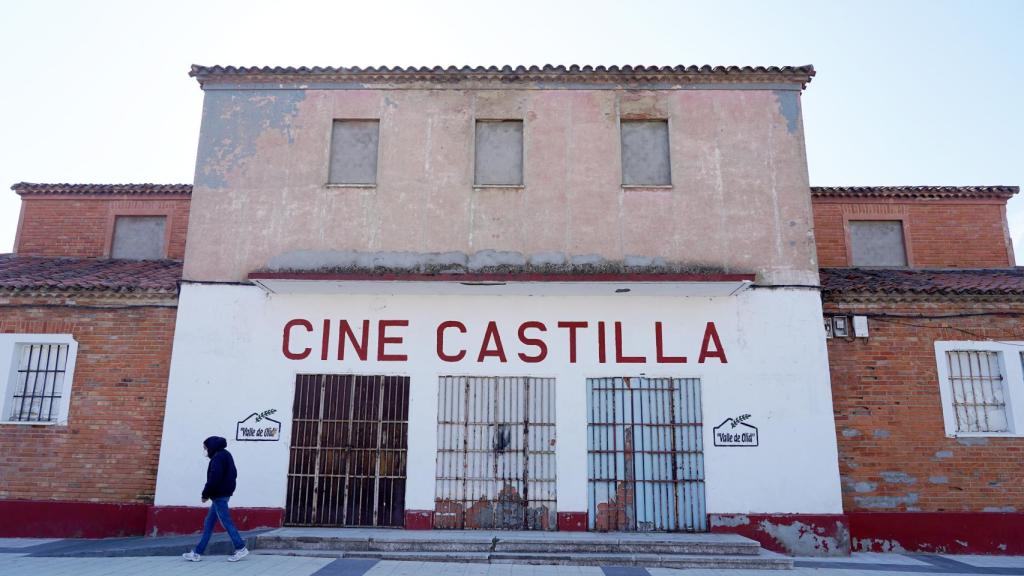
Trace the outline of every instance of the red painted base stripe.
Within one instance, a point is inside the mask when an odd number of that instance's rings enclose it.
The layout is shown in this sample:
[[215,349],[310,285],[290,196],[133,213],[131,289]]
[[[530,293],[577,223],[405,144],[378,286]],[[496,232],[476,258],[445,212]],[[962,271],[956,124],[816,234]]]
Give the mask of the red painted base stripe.
[[709,530],[714,533],[734,533],[756,540],[765,549],[777,552],[802,556],[844,556],[850,554],[850,540],[849,521],[845,515],[778,514],[710,514],[709,519]]
[[587,531],[588,527],[588,512],[557,512],[557,529],[560,531]]
[[1019,555],[1024,554],[1024,513],[948,512],[912,512],[896,513],[874,512],[853,512],[848,514],[854,550],[860,551],[886,552],[899,551],[924,552],[959,554],[996,554]]
[[148,505],[139,503],[105,503],[27,500],[0,500],[0,537],[79,538],[94,538],[140,536],[144,534]]
[[[149,508],[146,519],[145,534],[151,536],[190,534],[201,532],[204,520],[208,512],[208,507],[154,506]],[[251,530],[261,528],[274,528],[281,527],[283,523],[284,509],[278,508],[246,508],[230,508],[233,521],[239,530]],[[215,531],[223,531],[218,522]]]

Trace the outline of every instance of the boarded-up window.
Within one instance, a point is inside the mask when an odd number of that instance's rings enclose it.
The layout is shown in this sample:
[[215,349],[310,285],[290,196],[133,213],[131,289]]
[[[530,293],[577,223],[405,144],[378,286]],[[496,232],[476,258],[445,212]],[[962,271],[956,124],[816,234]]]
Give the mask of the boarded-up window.
[[667,121],[621,121],[622,184],[629,186],[666,186],[671,184],[668,125]]
[[904,241],[902,221],[850,221],[849,225],[852,260],[851,265],[856,266],[908,266]]
[[523,184],[523,121],[514,120],[506,121],[478,121],[476,125],[475,146],[475,185],[501,185],[518,186]]
[[116,259],[139,260],[165,259],[165,238],[166,216],[121,216],[116,218],[114,234],[111,251],[111,257]]
[[334,120],[332,132],[329,184],[340,184],[376,185],[379,132],[379,120]]

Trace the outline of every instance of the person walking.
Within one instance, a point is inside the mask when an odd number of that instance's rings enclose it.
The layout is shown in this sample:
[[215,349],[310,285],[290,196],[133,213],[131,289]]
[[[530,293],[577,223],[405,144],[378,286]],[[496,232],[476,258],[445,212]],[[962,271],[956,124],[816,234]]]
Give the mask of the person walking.
[[212,501],[204,523],[202,535],[199,542],[193,550],[182,555],[185,560],[196,562],[200,561],[211,537],[215,524],[218,520],[229,536],[236,550],[227,560],[233,562],[240,560],[249,554],[244,541],[240,536],[232,520],[228,505],[228,501],[235,491],[237,472],[232,455],[226,450],[227,442],[225,438],[212,436],[203,441],[204,448],[209,461],[207,472],[207,480],[202,492],[202,502]]

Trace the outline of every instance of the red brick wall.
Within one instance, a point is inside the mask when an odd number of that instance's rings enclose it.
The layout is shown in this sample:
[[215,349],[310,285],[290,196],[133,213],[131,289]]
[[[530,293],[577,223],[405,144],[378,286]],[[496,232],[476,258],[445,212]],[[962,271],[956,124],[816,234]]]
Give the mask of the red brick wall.
[[902,200],[870,199],[852,200],[827,198],[816,198],[812,201],[819,266],[825,267],[841,267],[850,265],[848,253],[846,224],[847,220],[903,220],[909,266],[921,268],[972,268],[1013,266],[1013,259],[1006,222],[1005,202],[1000,200]]
[[168,217],[167,228],[169,235],[167,246],[167,258],[179,260],[183,259],[188,222],[190,198],[186,196],[45,196],[41,197],[23,196],[22,201],[22,214],[14,251],[22,256],[108,257],[113,233],[114,220],[117,215],[164,215]]
[[72,333],[79,345],[73,382],[68,426],[0,424],[0,500],[14,499],[151,503],[154,495],[176,308],[141,307],[111,310],[84,309],[76,307],[45,308],[0,306],[0,333]]
[[[934,347],[935,340],[1024,340],[1023,316],[980,316],[967,318],[935,320],[869,318],[869,338],[828,340],[828,346],[845,512],[871,512],[1024,511],[1024,438],[946,438],[944,427]],[[1024,303],[932,303],[825,305],[825,313],[893,313],[929,315],[987,311],[1024,312]]]

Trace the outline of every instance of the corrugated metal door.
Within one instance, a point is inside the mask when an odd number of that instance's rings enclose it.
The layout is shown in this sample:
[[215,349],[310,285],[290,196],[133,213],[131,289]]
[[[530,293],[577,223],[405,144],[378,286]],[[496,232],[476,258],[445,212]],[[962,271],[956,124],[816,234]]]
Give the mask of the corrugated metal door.
[[588,433],[589,529],[603,531],[706,531],[700,380],[696,379],[603,378],[587,380],[588,394]]
[[555,530],[556,526],[554,379],[519,377],[448,377],[439,379],[438,436],[434,528]]
[[285,524],[295,526],[402,526],[404,522],[409,378],[389,376],[317,375],[297,375],[296,381]]

